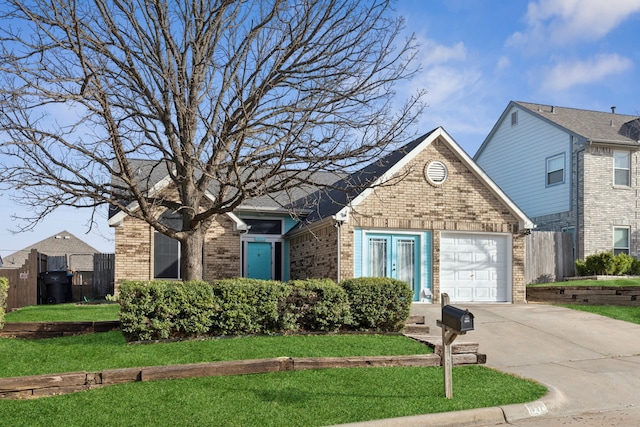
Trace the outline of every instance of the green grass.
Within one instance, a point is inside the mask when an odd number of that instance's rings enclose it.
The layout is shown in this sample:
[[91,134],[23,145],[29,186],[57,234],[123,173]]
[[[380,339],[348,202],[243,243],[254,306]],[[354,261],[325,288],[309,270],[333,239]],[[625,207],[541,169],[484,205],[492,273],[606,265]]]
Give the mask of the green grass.
[[622,278],[620,279],[594,280],[575,280],[549,283],[535,284],[528,284],[527,287],[551,287],[558,286],[556,287],[577,286],[590,286],[613,287],[625,287],[640,286],[640,279],[634,279]]
[[[442,368],[373,368],[302,371],[122,384],[84,392],[31,400],[0,400],[0,426],[98,425],[103,426],[162,426],[185,425],[234,426],[315,426],[484,407],[532,401],[547,393],[543,386],[479,366],[467,366],[453,369],[454,399],[444,398]],[[0,339],[0,354],[6,355],[0,365],[0,377],[79,371],[96,371],[113,368],[266,358],[283,356],[298,357],[401,355],[430,353],[431,349],[411,339],[398,335],[351,335],[261,336],[128,345],[119,331],[104,333],[36,340]],[[117,320],[117,305],[80,306],[68,305],[26,307],[10,314],[11,321]]]
[[118,331],[36,340],[0,339],[0,354],[5,355],[0,366],[0,377],[18,376],[79,371],[97,371],[106,369],[206,362],[215,361],[256,359],[286,356],[291,357],[330,357],[388,355],[405,355],[431,353],[430,348],[418,342],[400,335],[337,335],[261,336],[199,340],[148,344],[127,344],[122,334]]
[[119,304],[59,304],[57,305],[45,305],[27,306],[11,312],[7,313],[5,320],[7,323],[12,322],[48,322],[71,321],[97,321],[118,320]]
[[15,426],[45,426],[54,425],[77,426],[95,425],[104,426],[165,426],[188,425],[227,426],[316,426],[429,413],[442,412],[533,401],[547,393],[543,386],[479,366],[453,368],[453,399],[444,398],[442,368],[373,368],[300,371],[227,377],[217,377],[127,384],[72,394],[25,401],[0,401],[0,424]]
[[560,305],[563,307],[569,308],[586,312],[597,314],[615,319],[633,323],[640,324],[640,307],[622,306],[587,305],[577,305],[571,304],[569,305]]

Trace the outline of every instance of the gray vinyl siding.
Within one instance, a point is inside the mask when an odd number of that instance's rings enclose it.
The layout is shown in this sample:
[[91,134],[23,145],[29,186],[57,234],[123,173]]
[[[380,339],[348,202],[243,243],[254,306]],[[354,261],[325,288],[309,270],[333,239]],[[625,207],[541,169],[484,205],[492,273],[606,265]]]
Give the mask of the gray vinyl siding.
[[[513,107],[506,112],[490,138],[483,145],[483,150],[475,160],[483,169],[530,218],[564,212],[571,210],[571,173],[572,167],[571,144],[570,135],[555,126],[541,120],[524,110]],[[565,164],[564,183],[546,186],[546,158],[564,153]],[[517,125],[511,125],[511,112],[518,110]]]

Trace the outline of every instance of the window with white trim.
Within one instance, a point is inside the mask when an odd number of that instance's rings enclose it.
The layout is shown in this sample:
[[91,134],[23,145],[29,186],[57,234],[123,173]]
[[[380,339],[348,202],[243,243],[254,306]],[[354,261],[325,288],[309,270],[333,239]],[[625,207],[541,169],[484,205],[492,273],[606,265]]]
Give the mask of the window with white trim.
[[630,186],[631,153],[628,151],[614,150],[614,185],[619,186]]
[[614,249],[613,251],[615,256],[621,253],[629,254],[630,250],[630,229],[627,227],[614,227],[613,231],[614,235]]
[[514,126],[518,124],[518,111],[515,111],[511,113],[511,126]]
[[565,179],[564,175],[565,165],[565,157],[564,153],[546,159],[546,185],[549,186],[563,183]]

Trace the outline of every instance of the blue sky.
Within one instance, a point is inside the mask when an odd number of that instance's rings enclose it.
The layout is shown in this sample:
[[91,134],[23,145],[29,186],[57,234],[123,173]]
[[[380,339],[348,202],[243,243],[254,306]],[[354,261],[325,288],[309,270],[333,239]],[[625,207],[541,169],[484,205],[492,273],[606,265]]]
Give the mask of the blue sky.
[[[468,154],[473,155],[511,100],[531,102],[609,112],[611,106],[617,106],[616,113],[640,115],[640,0],[399,0],[394,7],[406,20],[407,31],[415,33],[420,45],[420,73],[398,91],[399,98],[418,88],[426,88],[428,107],[414,129],[416,133],[424,133],[438,126],[443,126]],[[100,251],[113,252],[113,230],[109,229],[105,215],[95,218],[94,230],[87,235],[88,212],[71,209],[56,212],[31,232],[12,234],[17,225],[8,218],[21,210],[4,196],[0,204],[0,255],[4,256],[64,230],[71,232]]]

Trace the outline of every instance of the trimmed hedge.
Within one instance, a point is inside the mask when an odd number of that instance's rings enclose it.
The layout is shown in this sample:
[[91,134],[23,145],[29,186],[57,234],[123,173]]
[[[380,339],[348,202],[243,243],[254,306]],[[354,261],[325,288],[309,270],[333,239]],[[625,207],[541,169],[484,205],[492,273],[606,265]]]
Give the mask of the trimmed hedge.
[[4,328],[4,322],[6,309],[6,305],[8,294],[9,284],[8,279],[4,277],[0,277],[0,329]]
[[287,283],[240,278],[215,281],[211,283],[166,281],[128,281],[121,284],[119,296],[121,329],[128,341],[136,341],[207,336],[265,334],[305,332],[333,332],[341,330],[369,330],[395,332],[401,330],[409,314],[412,293],[407,284],[391,279],[355,279],[338,284],[328,279],[322,280],[317,279],[294,281]]
[[346,290],[350,303],[350,308],[353,319],[352,327],[357,330],[374,330],[388,332],[401,331],[409,315],[413,296],[413,292],[405,282],[389,278],[366,278],[347,279],[341,282],[341,286]]
[[287,319],[291,324],[291,329],[302,331],[310,331],[333,332],[352,323],[349,303],[347,294],[344,289],[329,279],[311,279],[290,282],[293,288],[291,293],[286,298],[284,312]]
[[215,300],[211,331],[212,335],[231,335],[268,334],[283,332],[280,309],[280,303],[291,291],[291,287],[280,282],[241,278],[242,279],[229,279],[217,281],[211,284]]

